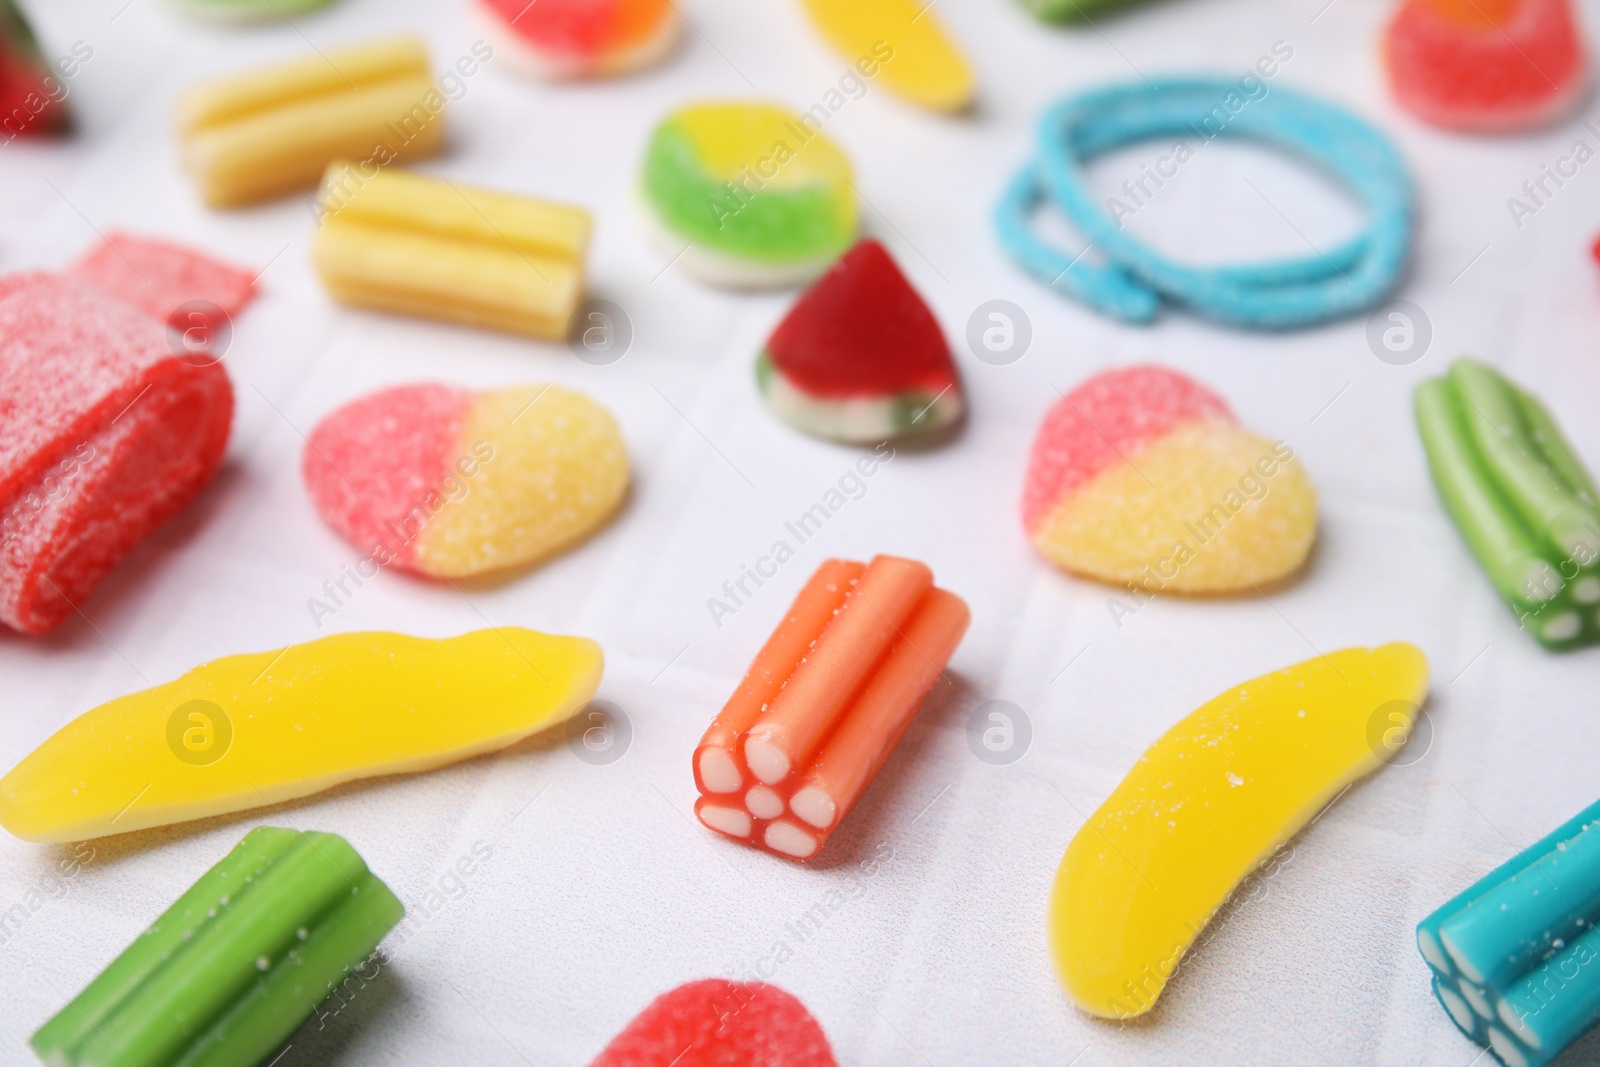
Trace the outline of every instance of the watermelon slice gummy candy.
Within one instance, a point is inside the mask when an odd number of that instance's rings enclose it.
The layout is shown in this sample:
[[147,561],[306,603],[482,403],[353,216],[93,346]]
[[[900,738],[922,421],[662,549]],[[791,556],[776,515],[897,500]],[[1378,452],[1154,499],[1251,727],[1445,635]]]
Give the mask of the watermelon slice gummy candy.
[[871,443],[898,436],[941,429],[960,420],[963,400],[950,349],[934,316],[878,240],[865,239],[848,252],[800,298],[771,336],[757,362],[757,380],[764,398],[777,416],[809,434],[852,443]]
[[1557,117],[1577,99],[1586,81],[1587,59],[1570,0],[1405,0],[1388,28],[1384,50],[1391,85],[1399,104],[1426,121],[1445,128],[1482,131],[1507,131],[1533,126]]
[[1064,569],[1104,581],[1127,584],[1140,592],[1219,593],[1245,591],[1294,573],[1305,561],[1316,533],[1315,492],[1288,445],[1268,441],[1241,428],[1224,400],[1188,377],[1157,366],[1136,366],[1097,374],[1065,397],[1048,412],[1032,448],[1023,503],[1023,522],[1037,550]]
[[779,988],[763,983],[736,983],[716,978],[684,984],[657,998],[622,1031],[589,1067],[837,1067],[825,1033],[799,1000]]
[[65,99],[65,85],[50,68],[26,19],[11,0],[0,0],[0,139],[8,141],[20,135],[61,134],[71,129],[71,117]]
[[0,278],[0,467],[0,622],[30,634],[48,631],[68,616],[125,554],[196,495],[217,471],[228,439],[234,396],[227,374],[213,361],[190,363],[173,354],[164,325],[74,279],[35,273]]
[[537,0],[473,0],[476,20],[500,52],[521,72],[539,78],[574,78],[615,76],[656,64],[672,50],[680,34],[680,20],[670,0]]

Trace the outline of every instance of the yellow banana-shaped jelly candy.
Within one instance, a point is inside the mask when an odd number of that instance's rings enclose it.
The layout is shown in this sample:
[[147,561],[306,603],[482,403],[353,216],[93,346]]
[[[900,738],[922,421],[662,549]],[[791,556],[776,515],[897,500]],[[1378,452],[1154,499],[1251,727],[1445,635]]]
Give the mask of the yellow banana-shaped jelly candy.
[[866,78],[876,79],[898,95],[922,107],[941,112],[958,112],[970,105],[976,90],[976,78],[966,58],[940,25],[937,15],[922,0],[804,0],[804,6],[828,44]]
[[440,641],[379,632],[342,634],[271,652],[228,656],[203,665],[168,683],[115,699],[72,720],[0,780],[0,825],[21,839],[44,842],[78,840],[247,809],[308,795],[358,778],[427,770],[505,747],[574,714],[590,700],[604,667],[601,648],[586,638],[547,635],[520,628],[494,628]]
[[1052,886],[1048,920],[1049,949],[1066,993],[1087,1013],[1125,1019],[1149,1011],[1193,941],[1237,886],[1349,784],[1376,769],[1405,744],[1427,690],[1428,665],[1419,648],[1397,642],[1374,649],[1343,649],[1246,682],[1214,699],[1178,723],[1153,745],[1069,844]]

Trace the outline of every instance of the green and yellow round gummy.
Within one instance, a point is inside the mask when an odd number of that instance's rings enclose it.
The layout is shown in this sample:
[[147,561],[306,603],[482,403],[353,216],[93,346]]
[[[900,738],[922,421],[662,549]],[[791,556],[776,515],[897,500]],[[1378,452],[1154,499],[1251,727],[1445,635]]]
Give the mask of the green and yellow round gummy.
[[811,260],[831,261],[851,244],[858,224],[848,159],[814,122],[771,105],[723,102],[692,105],[673,113],[657,128],[645,156],[641,191],[648,208],[677,237],[710,250],[767,264],[785,264]]

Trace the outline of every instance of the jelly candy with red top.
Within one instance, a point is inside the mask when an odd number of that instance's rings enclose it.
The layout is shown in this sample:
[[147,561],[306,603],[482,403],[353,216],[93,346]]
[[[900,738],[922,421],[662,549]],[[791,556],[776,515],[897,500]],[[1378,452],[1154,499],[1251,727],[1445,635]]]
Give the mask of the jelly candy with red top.
[[837,1067],[824,1031],[797,998],[778,988],[764,983],[736,983],[716,978],[684,984],[656,999],[622,1031],[589,1067]]
[[1384,51],[1391,84],[1399,104],[1426,121],[1446,128],[1483,131],[1507,131],[1534,126],[1559,116],[1578,96],[1586,80],[1587,59],[1570,0],[1405,0],[1388,27]]
[[768,404],[779,417],[807,433],[846,442],[867,443],[948,427],[962,417],[963,399],[950,349],[935,317],[879,241],[861,240],[801,297],[769,339],[757,363],[758,384]]

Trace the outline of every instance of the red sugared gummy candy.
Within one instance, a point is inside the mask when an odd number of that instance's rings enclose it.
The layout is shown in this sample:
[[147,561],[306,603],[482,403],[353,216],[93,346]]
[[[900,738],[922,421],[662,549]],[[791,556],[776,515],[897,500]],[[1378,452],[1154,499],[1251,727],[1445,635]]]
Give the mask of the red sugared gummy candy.
[[590,1067],[837,1067],[824,1031],[797,998],[774,986],[762,983],[735,983],[718,978],[687,983],[657,998],[627,1026],[593,1062]]
[[252,273],[176,244],[113,230],[67,269],[69,274],[183,332],[200,326],[214,330],[219,324],[212,321],[216,315],[231,320],[255,297],[255,285]]
[[74,279],[32,272],[0,279],[0,465],[0,622],[29,634],[47,631],[71,615],[122,557],[205,487],[221,463],[231,424],[234,399],[228,376],[215,361],[186,361],[173,354],[164,325]]
[[1587,57],[1569,0],[1405,0],[1387,29],[1384,51],[1391,84],[1399,104],[1424,120],[1448,129],[1503,131],[1529,127],[1557,117],[1581,92],[1586,78]]

